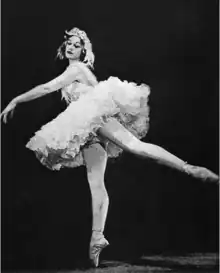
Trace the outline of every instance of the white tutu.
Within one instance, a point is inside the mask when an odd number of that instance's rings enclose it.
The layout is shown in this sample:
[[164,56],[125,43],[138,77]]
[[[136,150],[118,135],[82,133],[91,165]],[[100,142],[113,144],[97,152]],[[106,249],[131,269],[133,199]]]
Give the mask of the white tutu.
[[[144,137],[147,133],[149,121],[149,108],[147,104],[150,91],[148,86],[143,84],[138,86],[134,83],[129,83],[126,81],[122,81],[115,77],[111,77],[107,80],[99,83],[94,87],[88,86],[82,84],[77,88],[76,92],[80,94],[78,100],[71,102],[65,110],[50,122],[43,126],[27,144],[26,147],[34,151],[42,164],[53,170],[59,170],[62,166],[74,167],[79,166],[84,164],[82,154],[82,150],[85,146],[95,142],[101,142],[96,133],[109,119],[115,118],[137,137],[140,138]],[[116,157],[122,150],[111,142],[106,149],[110,157]]]

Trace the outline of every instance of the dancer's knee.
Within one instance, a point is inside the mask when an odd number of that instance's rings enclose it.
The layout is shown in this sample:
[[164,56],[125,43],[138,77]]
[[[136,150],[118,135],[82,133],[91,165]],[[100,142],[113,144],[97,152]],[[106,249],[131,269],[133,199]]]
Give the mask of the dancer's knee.
[[142,141],[141,141],[138,139],[133,139],[133,140],[128,142],[127,144],[126,142],[126,147],[128,151],[134,154],[139,155],[143,148],[143,144]]
[[103,187],[104,183],[104,179],[103,175],[101,175],[99,171],[95,172],[94,170],[91,172],[87,172],[87,177],[90,187],[91,188],[95,189],[98,188],[96,189]]
[[96,198],[108,201],[108,194],[106,189],[104,185],[104,181],[103,180],[92,177],[88,177],[91,193],[94,198]]
[[109,198],[106,190],[102,188],[91,188],[91,192],[93,201],[93,204],[95,204],[99,206],[103,206],[104,204],[108,206],[109,202]]

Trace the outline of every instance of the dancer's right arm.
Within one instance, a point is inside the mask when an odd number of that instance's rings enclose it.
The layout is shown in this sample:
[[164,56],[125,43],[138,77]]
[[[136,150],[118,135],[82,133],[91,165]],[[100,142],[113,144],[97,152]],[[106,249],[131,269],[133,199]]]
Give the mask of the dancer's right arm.
[[67,85],[71,84],[74,80],[76,76],[79,72],[79,69],[75,66],[71,66],[66,69],[63,73],[51,81],[33,88],[29,91],[20,95],[13,99],[3,111],[1,114],[0,119],[3,115],[3,120],[6,124],[7,120],[7,116],[10,112],[12,117],[12,115],[14,110],[17,105],[23,102],[25,102],[30,101],[43,96],[50,93],[58,90],[62,88]]
[[73,66],[68,68],[67,68],[63,73],[51,81],[44,84],[40,85],[25,93],[20,95],[13,100],[16,104],[29,101],[40,97],[60,89],[67,85],[71,84],[74,80],[76,76],[79,71],[77,67]]

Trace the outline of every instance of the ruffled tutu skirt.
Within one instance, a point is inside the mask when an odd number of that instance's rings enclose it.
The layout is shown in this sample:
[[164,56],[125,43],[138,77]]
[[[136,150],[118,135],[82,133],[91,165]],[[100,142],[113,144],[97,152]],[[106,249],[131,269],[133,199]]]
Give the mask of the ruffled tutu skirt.
[[[109,120],[113,119],[117,120],[134,135],[139,139],[144,137],[147,133],[149,125],[149,114],[148,99],[150,92],[149,87],[144,84],[138,86],[134,83],[122,81],[115,77],[110,77],[108,80],[100,82],[94,87],[82,85],[75,90],[80,94],[78,100],[72,102],[67,106],[66,110],[61,113],[53,120],[45,125],[31,138],[26,147],[35,152],[37,157],[43,165],[52,170],[58,170],[62,167],[76,167],[84,164],[83,155],[82,150],[93,143],[104,141],[98,135],[98,129],[106,124]],[[117,157],[122,152],[121,148],[110,142],[106,142],[106,150],[109,157]]]

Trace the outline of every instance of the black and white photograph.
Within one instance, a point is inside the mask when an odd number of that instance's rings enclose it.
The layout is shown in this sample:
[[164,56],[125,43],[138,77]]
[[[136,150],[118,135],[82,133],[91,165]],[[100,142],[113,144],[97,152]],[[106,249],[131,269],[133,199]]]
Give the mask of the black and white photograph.
[[98,273],[163,273],[167,272],[178,273],[219,273],[219,2],[215,0],[147,0],[143,1],[67,0],[60,1],[26,0],[2,0],[1,44],[1,230],[1,271],[7,273],[28,272],[73,273],[77,272]]

